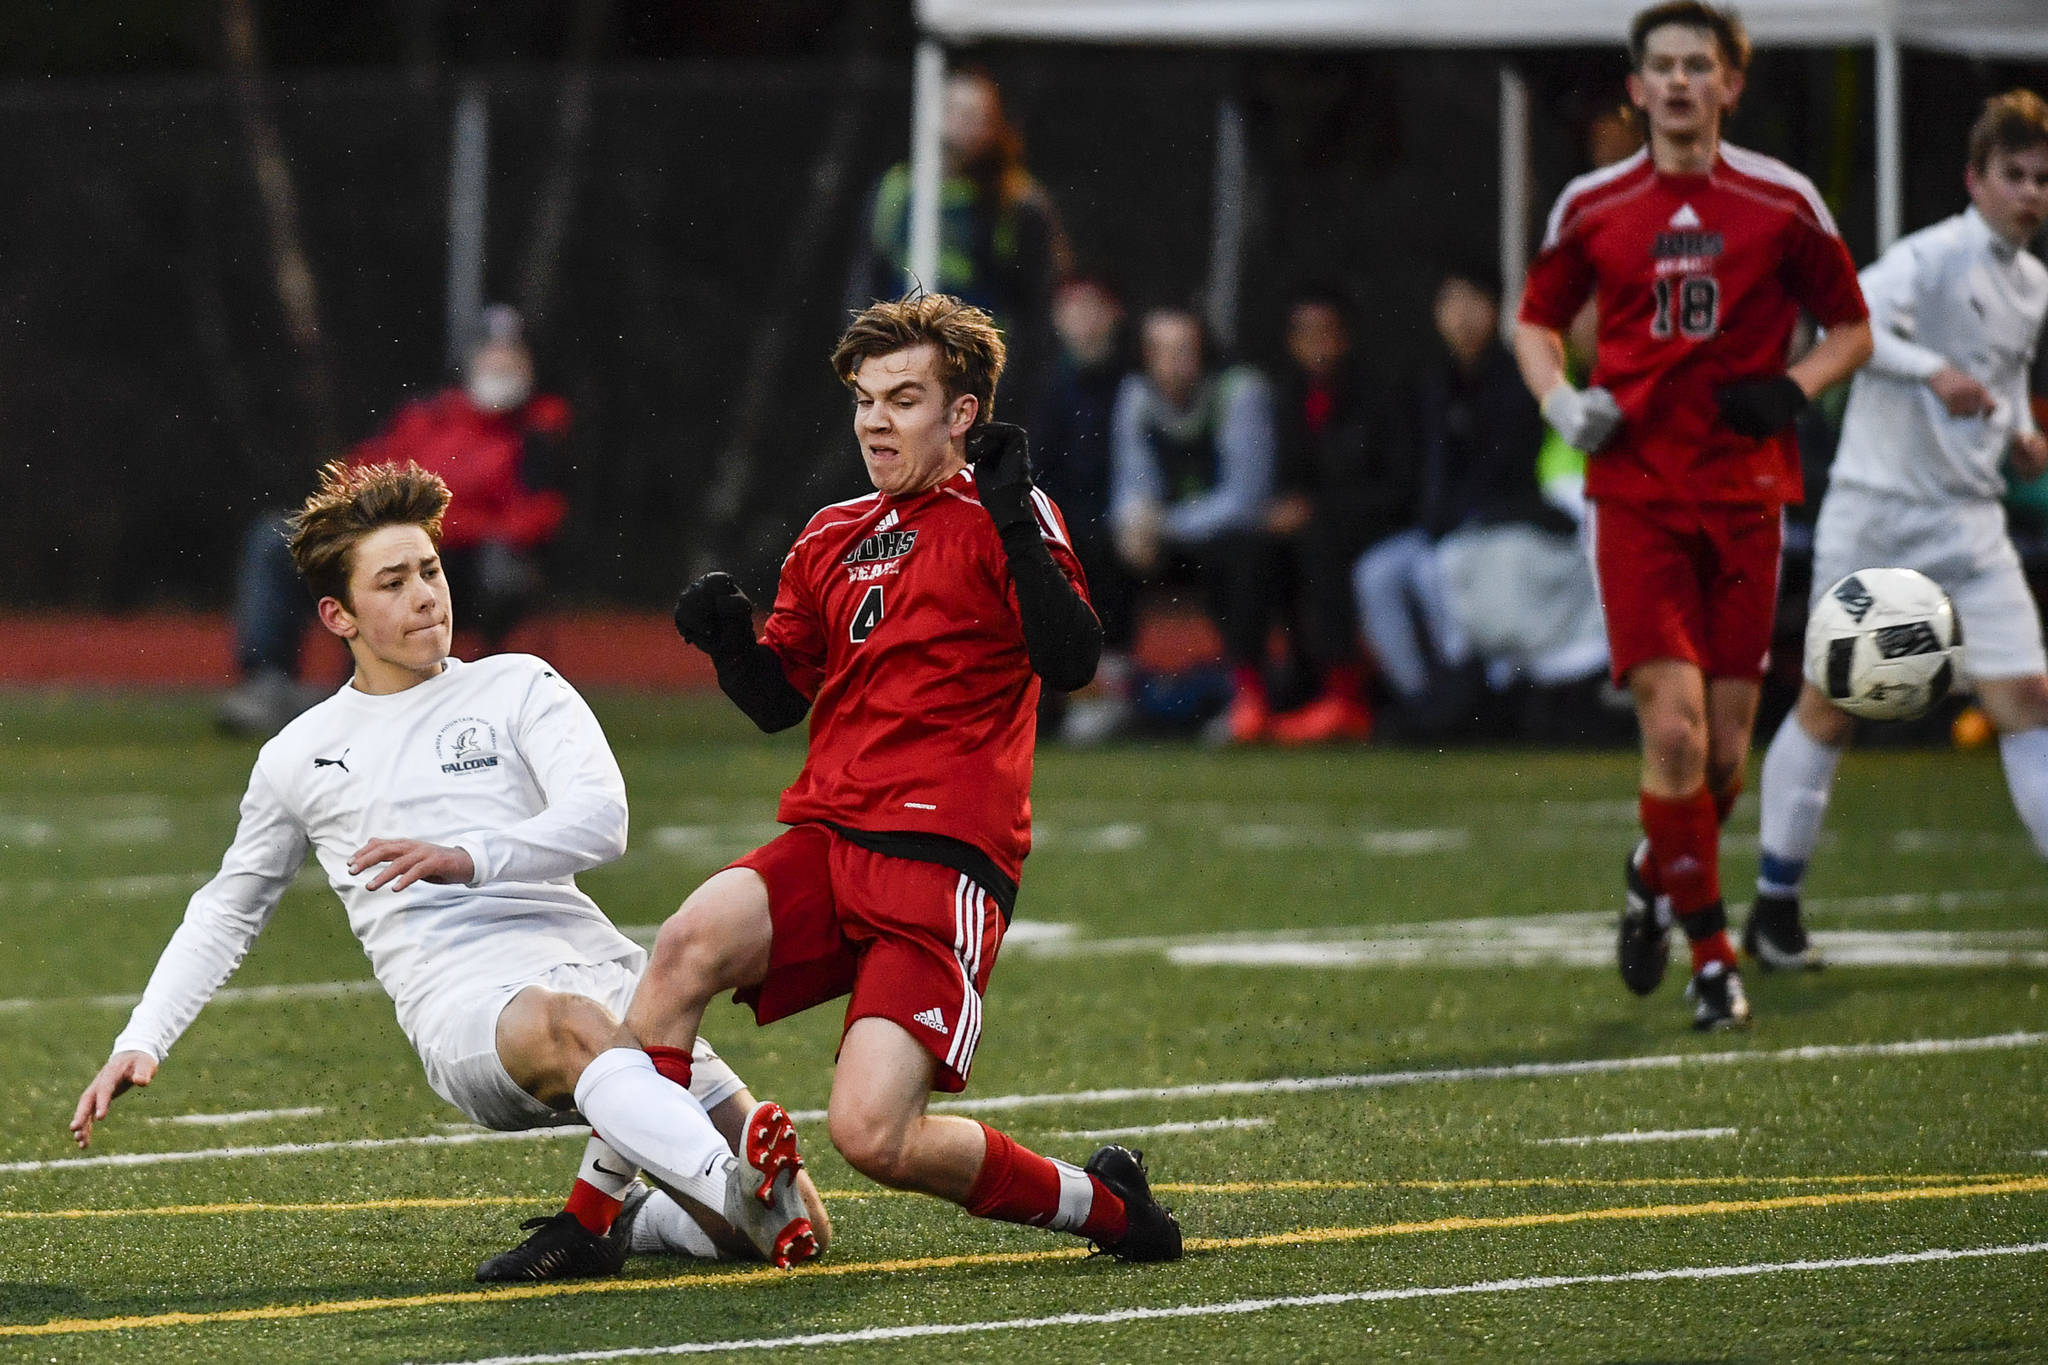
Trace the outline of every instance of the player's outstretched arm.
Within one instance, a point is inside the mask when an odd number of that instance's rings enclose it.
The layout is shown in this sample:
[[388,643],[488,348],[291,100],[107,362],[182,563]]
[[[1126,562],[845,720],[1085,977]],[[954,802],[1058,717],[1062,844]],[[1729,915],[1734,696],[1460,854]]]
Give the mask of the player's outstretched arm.
[[763,732],[774,733],[799,723],[809,711],[809,701],[791,684],[775,651],[755,638],[750,601],[729,574],[717,571],[701,576],[682,589],[673,612],[674,625],[684,641],[704,651],[713,661],[721,689]]
[[95,1122],[106,1118],[113,1100],[131,1088],[149,1085],[158,1067],[157,1059],[144,1051],[121,1051],[114,1054],[103,1066],[79,1098],[70,1125],[70,1130],[78,1146],[85,1149],[89,1144]]
[[1001,539],[1016,595],[1027,652],[1034,671],[1049,685],[1069,692],[1086,685],[1093,677],[1102,647],[1102,629],[1096,614],[1053,559],[1045,543],[1033,497],[1026,432],[1011,423],[986,422],[975,428],[968,436],[968,454],[974,462],[976,490]]

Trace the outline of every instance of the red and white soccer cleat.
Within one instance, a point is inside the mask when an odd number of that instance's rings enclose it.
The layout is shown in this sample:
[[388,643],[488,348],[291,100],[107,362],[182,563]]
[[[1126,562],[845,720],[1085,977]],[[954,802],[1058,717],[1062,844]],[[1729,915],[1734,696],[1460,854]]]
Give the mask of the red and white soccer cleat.
[[803,1165],[794,1124],[780,1104],[764,1100],[747,1116],[740,1162],[735,1168],[735,1180],[744,1186],[736,1221],[771,1264],[784,1269],[813,1258],[819,1253],[817,1237],[795,1180]]

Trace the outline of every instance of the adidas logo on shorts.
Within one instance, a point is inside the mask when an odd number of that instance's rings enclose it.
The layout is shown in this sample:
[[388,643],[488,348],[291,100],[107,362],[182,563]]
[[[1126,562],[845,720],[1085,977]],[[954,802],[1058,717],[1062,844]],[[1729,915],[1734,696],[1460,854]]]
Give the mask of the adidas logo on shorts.
[[912,1015],[913,1019],[917,1022],[944,1034],[950,1032],[938,1007],[932,1007]]

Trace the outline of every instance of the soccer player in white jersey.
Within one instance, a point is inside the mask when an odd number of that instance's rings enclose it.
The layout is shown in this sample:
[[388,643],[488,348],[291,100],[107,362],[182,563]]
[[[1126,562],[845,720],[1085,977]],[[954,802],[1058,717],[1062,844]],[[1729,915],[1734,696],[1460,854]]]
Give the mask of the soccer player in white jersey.
[[[80,1096],[70,1128],[81,1148],[119,1094],[152,1081],[171,1046],[243,958],[311,851],[335,889],[434,1091],[486,1128],[516,1130],[588,1120],[595,1130],[568,1206],[477,1270],[479,1280],[542,1279],[616,1272],[628,1251],[657,1249],[699,1256],[752,1253],[785,1265],[815,1255],[829,1232],[823,1209],[796,1153],[794,1131],[779,1105],[755,1104],[738,1077],[708,1049],[697,1052],[691,1090],[668,1081],[619,1024],[647,958],[574,883],[574,873],[617,859],[627,842],[624,782],[597,720],[577,693],[538,657],[506,654],[467,664],[450,657],[452,608],[437,549],[447,486],[415,465],[330,466],[292,523],[289,546],[326,629],[346,642],[355,663],[350,683],[288,725],[260,751],[241,805],[239,828],[217,875],[195,894],[108,1061]],[[651,1195],[636,1170],[661,1187]]]
[[[1814,600],[1838,579],[1863,567],[1898,566],[1919,569],[1949,593],[1961,620],[1966,665],[1986,714],[2001,733],[2000,750],[2014,806],[2040,852],[2048,858],[2048,672],[2041,623],[1999,505],[2008,473],[2029,479],[2048,467],[2048,446],[2029,408],[2028,376],[2048,306],[2048,268],[2024,248],[2048,219],[2048,104],[2031,91],[2017,90],[1989,99],[1969,136],[1965,181],[1972,207],[1898,242],[1859,277],[1872,314],[1875,354],[1853,381],[1838,452],[1816,527]],[[1761,864],[1757,897],[1744,932],[1745,949],[1765,967],[1792,968],[1816,963],[1800,916],[1799,895],[1853,722],[1809,682],[1768,748],[1761,776]]]

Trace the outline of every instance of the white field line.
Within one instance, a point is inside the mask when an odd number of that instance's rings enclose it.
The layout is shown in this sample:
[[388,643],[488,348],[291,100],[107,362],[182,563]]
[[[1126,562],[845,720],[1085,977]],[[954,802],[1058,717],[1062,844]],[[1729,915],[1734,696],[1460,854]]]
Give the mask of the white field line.
[[[344,981],[297,983],[223,988],[211,996],[211,1003],[220,1004],[270,1003],[287,1000],[337,998],[380,993],[382,988],[373,978]],[[130,1008],[140,1000],[140,993],[113,993],[85,997],[0,999],[0,1012],[17,1012],[57,1007]]]
[[696,1355],[949,1337],[998,1332],[1252,1314],[1280,1310],[1511,1293],[1607,1284],[1630,1284],[1682,1280],[1713,1280],[1784,1273],[1813,1273],[2048,1253],[2048,1241],[2009,1245],[1927,1250],[1874,1256],[1733,1265],[1694,1266],[1600,1274],[1534,1276],[1443,1286],[1418,1286],[1190,1304],[959,1323],[926,1323],[822,1333],[473,1359],[460,1365],[559,1365],[649,1357]]
[[[47,878],[30,881],[0,882],[0,903],[60,900],[124,900],[191,894],[213,877],[213,871],[180,872],[81,878]],[[327,887],[326,878],[316,863],[309,862],[294,879],[293,887]]]
[[478,1143],[541,1140],[556,1137],[588,1137],[590,1129],[573,1125],[511,1132],[468,1132],[388,1138],[370,1138],[303,1143],[286,1143],[154,1153],[133,1153],[0,1163],[0,1173],[59,1171],[85,1168],[130,1167],[264,1156],[285,1156],[338,1151],[355,1151],[405,1147],[461,1146]]
[[1630,1131],[1593,1135],[1532,1139],[1532,1145],[1582,1146],[1595,1144],[1660,1142],[1733,1137],[1739,1135],[1740,1130],[1733,1127],[1716,1127],[1699,1129]]
[[[1216,1082],[1166,1087],[1136,1087],[987,1097],[937,1102],[930,1109],[949,1112],[991,1112],[1059,1104],[1107,1103],[1300,1093],[1491,1080],[1530,1080],[1574,1076],[1683,1069],[1687,1067],[1764,1062],[1801,1062],[1859,1058],[1949,1055],[2038,1047],[2048,1043],[2048,1032],[2015,1032],[1972,1038],[1916,1040],[1888,1043],[1807,1046],[1773,1051],[1730,1051],[1349,1074],[1231,1082]],[[803,1121],[823,1118],[823,1110],[792,1115]]]
[[73,842],[97,845],[127,845],[164,842],[176,832],[172,821],[161,814],[138,814],[125,816],[92,818],[64,825],[55,824],[46,819],[0,813],[0,844],[28,848],[61,847],[68,832]]
[[[1933,1039],[1871,1044],[1817,1045],[1774,1051],[1713,1052],[1272,1079],[1162,1087],[1106,1089],[998,1096],[935,1102],[931,1110],[962,1113],[993,1112],[1048,1106],[1289,1094],[1492,1080],[1536,1080],[1573,1076],[1681,1069],[1688,1066],[1754,1062],[1797,1062],[1880,1057],[1951,1055],[2030,1048],[2048,1044],[2048,1032],[2018,1032],[1971,1038]],[[206,1149],[163,1153],[136,1153],[0,1163],[0,1173],[52,1171],[111,1166],[126,1167],[205,1160],[418,1146],[454,1146],[474,1143],[588,1136],[588,1128],[573,1125],[516,1132],[466,1131],[417,1136]],[[819,1122],[827,1117],[823,1108],[790,1111],[796,1122]]]
[[270,1120],[312,1117],[325,1114],[325,1106],[301,1106],[294,1107],[206,1114],[189,1114],[169,1116],[152,1116],[147,1121],[154,1125],[225,1126]]
[[[1337,968],[1543,966],[1611,970],[1613,915],[1602,911],[1535,916],[1477,918],[1375,926],[1341,926],[1294,932],[1231,932],[1096,939],[1041,930],[1037,924],[1012,949],[1028,956],[1064,958],[1121,955],[1158,955],[1179,966],[1248,966],[1322,969]],[[1853,930],[1816,931],[1813,936],[1826,961],[1839,966],[2048,966],[2048,929],[1962,931]]]
[[1261,1128],[1271,1126],[1275,1121],[1267,1116],[1163,1123],[1111,1128],[1057,1131],[1052,1135],[1064,1138],[1100,1139],[1141,1136],[1166,1133],[1184,1133]]

